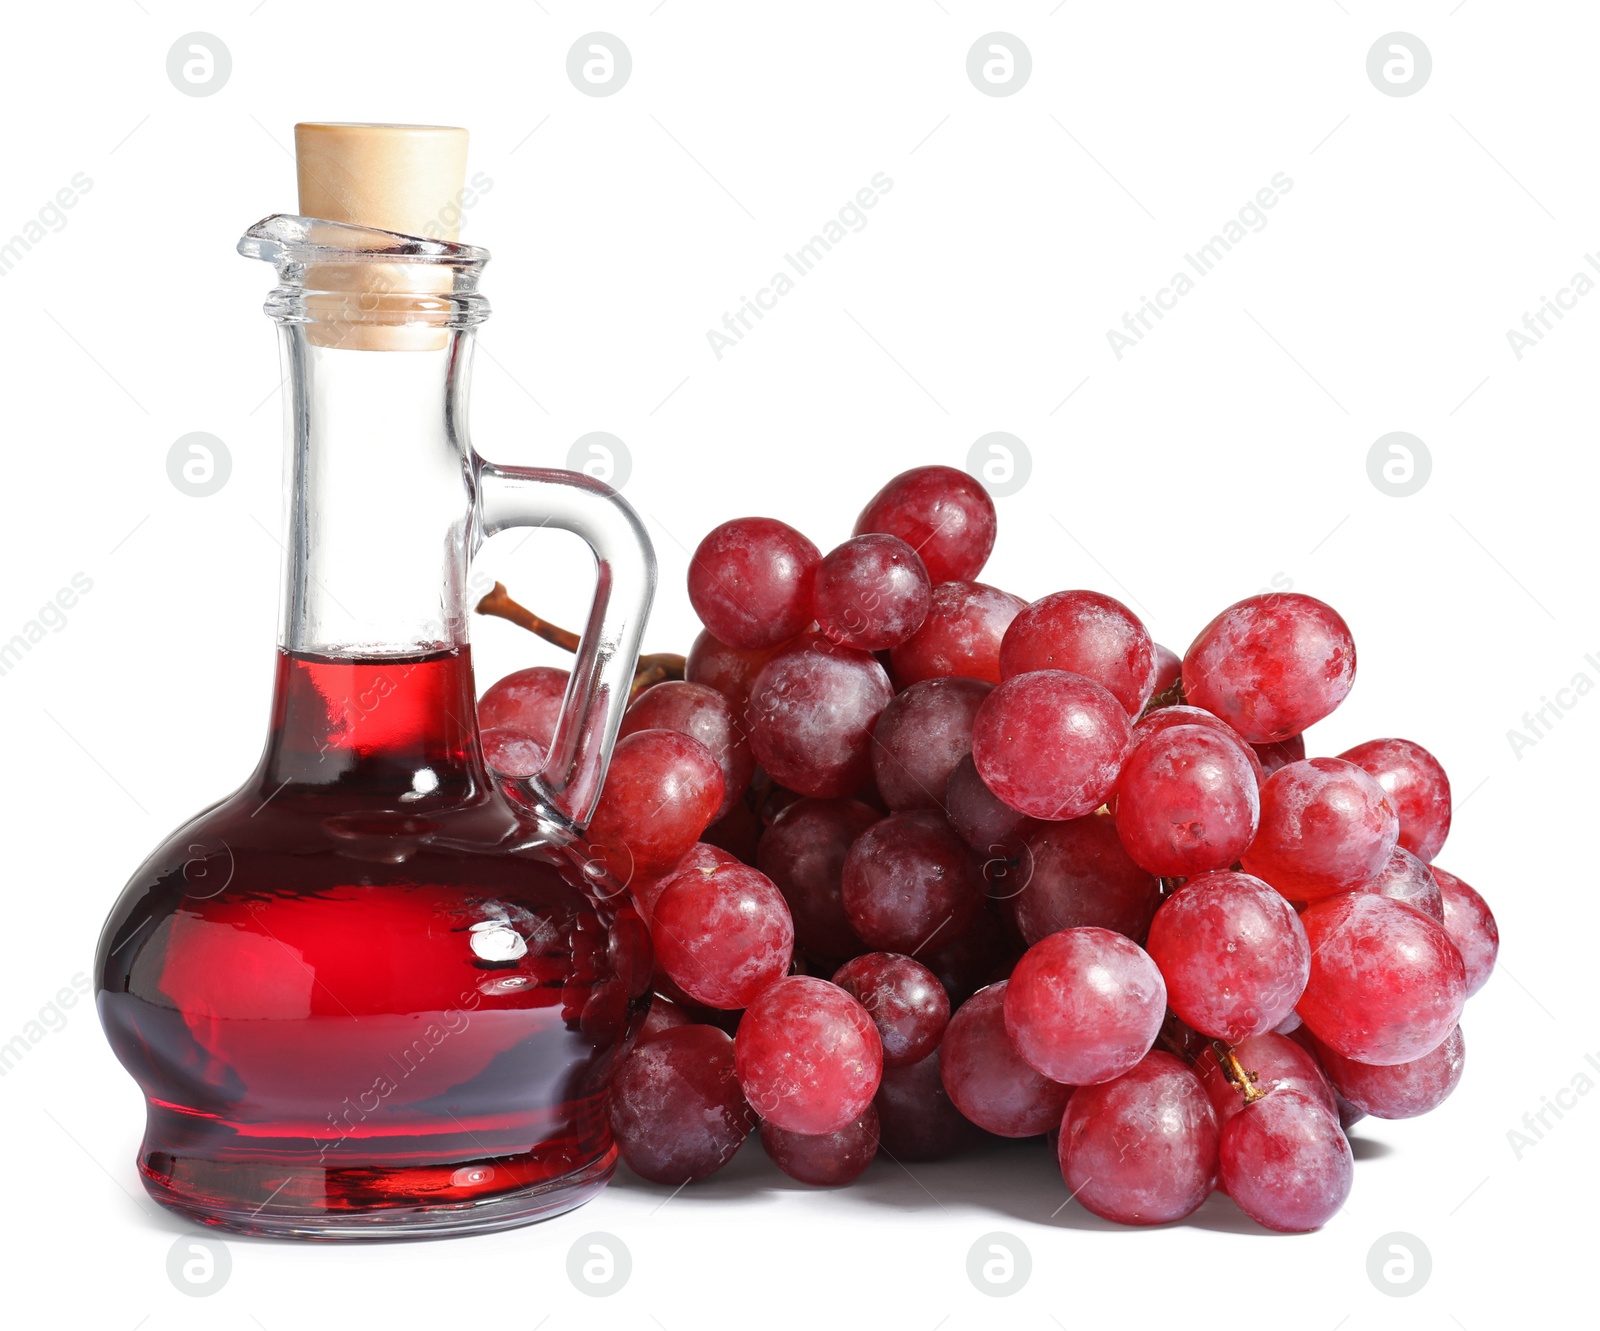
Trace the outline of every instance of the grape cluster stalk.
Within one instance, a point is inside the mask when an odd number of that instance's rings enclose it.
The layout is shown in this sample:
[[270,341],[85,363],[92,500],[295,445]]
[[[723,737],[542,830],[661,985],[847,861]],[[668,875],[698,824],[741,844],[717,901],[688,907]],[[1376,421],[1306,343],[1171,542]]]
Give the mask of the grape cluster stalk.
[[[903,1163],[949,1158],[987,1137],[1047,1139],[1065,1190],[1095,1215],[1133,1226],[1181,1221],[1220,1192],[1267,1230],[1315,1230],[1339,1213],[1354,1181],[1349,1129],[1363,1117],[1406,1119],[1437,1109],[1463,1077],[1462,1008],[1494,971],[1499,929],[1481,893],[1433,863],[1451,828],[1450,780],[1434,755],[1411,739],[1378,737],[1333,756],[1308,755],[1306,732],[1338,708],[1356,682],[1355,641],[1337,610],[1301,592],[1252,596],[1220,611],[1180,655],[1161,645],[1128,607],[1096,590],[1058,590],[1031,602],[979,580],[997,537],[995,506],[975,479],[945,466],[903,472],[866,503],[850,537],[828,553],[774,517],[736,518],[710,531],[691,557],[687,595],[704,628],[686,654],[644,657],[589,838],[591,851],[623,884],[655,947],[654,996],[610,1089],[610,1124],[624,1162],[642,1178],[676,1187],[715,1174],[753,1133],[776,1168],[808,1186],[847,1186],[882,1152]],[[535,772],[551,742],[568,672],[541,666],[502,678],[478,702],[487,759],[508,776]],[[498,585],[480,606],[572,651],[576,639],[520,607]]]

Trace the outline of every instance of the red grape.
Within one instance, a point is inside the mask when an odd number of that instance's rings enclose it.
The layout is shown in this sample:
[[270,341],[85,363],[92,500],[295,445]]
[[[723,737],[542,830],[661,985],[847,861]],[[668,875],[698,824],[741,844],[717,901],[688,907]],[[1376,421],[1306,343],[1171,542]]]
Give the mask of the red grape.
[[[1337,1113],[1336,1098],[1317,1056],[1289,1037],[1271,1032],[1243,1039],[1233,1047],[1233,1053],[1246,1072],[1254,1075],[1253,1086],[1264,1093],[1279,1087],[1293,1089],[1322,1104],[1331,1115]],[[1245,1107],[1244,1092],[1228,1078],[1214,1047],[1207,1045],[1193,1065],[1217,1114],[1219,1124],[1224,1124]]]
[[1441,892],[1429,866],[1408,851],[1396,846],[1389,859],[1377,875],[1363,884],[1360,890],[1399,901],[1426,914],[1438,922],[1445,923]]
[[814,614],[821,631],[833,641],[868,651],[887,650],[906,640],[921,627],[931,605],[932,583],[919,555],[900,538],[882,533],[856,536],[827,555],[818,567],[813,596]]
[[1498,925],[1484,898],[1464,881],[1442,869],[1430,865],[1431,873],[1440,890],[1443,924],[1461,954],[1466,970],[1468,997],[1480,990],[1494,969],[1499,945]]
[[949,777],[956,766],[970,751],[973,720],[993,686],[978,680],[955,676],[919,681],[897,694],[880,715],[873,733],[872,757],[876,787],[889,809],[942,809]]
[[788,1131],[814,1135],[838,1131],[865,1112],[877,1091],[882,1071],[881,1043],[871,1019],[859,1003],[835,985],[811,976],[791,976],[768,987],[750,1004],[740,1022],[735,1041],[736,1069],[747,1098],[761,1117]]
[[803,799],[782,809],[762,838],[757,851],[757,866],[778,886],[790,908],[798,945],[823,957],[842,958],[857,954],[864,946],[851,927],[842,902],[841,875],[847,851],[858,836],[880,819],[877,811],[857,801]]
[[1097,809],[1113,791],[1132,732],[1127,714],[1107,690],[1084,677],[1063,671],[1041,671],[1012,677],[993,691],[980,708],[973,727],[972,754],[982,780],[1007,804],[1035,818],[1060,820],[1080,817]]
[[901,688],[925,679],[949,676],[969,677],[997,684],[1000,680],[999,651],[1005,631],[1025,604],[1020,598],[985,584],[967,581],[943,581],[934,586],[929,610],[921,628],[907,640],[890,650],[890,664]]
[[834,1132],[811,1135],[791,1132],[764,1120],[759,1127],[760,1139],[769,1158],[787,1175],[809,1185],[829,1187],[846,1185],[856,1180],[869,1166],[878,1151],[880,1130],[877,1111],[869,1104],[856,1119]]
[[1385,897],[1354,893],[1311,905],[1300,917],[1312,949],[1311,975],[1297,1010],[1317,1042],[1352,1060],[1384,1066],[1413,1061],[1437,1047],[1458,1022],[1466,995],[1465,968],[1460,954],[1444,928],[1421,913]]
[[1255,839],[1242,856],[1243,867],[1295,901],[1314,901],[1358,888],[1378,874],[1389,861],[1398,839],[1398,818],[1382,787],[1359,767],[1339,759],[1314,758],[1288,765],[1272,775],[1261,788],[1259,829]]
[[1096,812],[1081,818],[1058,822],[1031,822],[1025,826],[1025,850],[1017,879],[1023,884],[1010,899],[1016,926],[1029,946],[1062,929],[1090,926],[1111,930],[1141,943],[1160,902],[1160,879],[1137,866],[1124,850],[1110,815]]
[[899,474],[872,498],[857,520],[853,534],[886,533],[900,538],[918,553],[934,583],[977,577],[994,545],[997,524],[994,504],[980,483],[965,473],[946,466],[924,466]]
[[745,1008],[761,991],[787,973],[791,960],[794,934],[788,907],[771,880],[754,868],[738,864],[676,873],[654,904],[652,933],[659,965],[685,993],[704,1006],[727,1010]]
[[1260,787],[1239,743],[1202,726],[1170,726],[1136,744],[1124,761],[1117,783],[1116,829],[1130,857],[1146,871],[1164,876],[1184,877],[1226,867],[1236,862],[1256,833],[1260,809]]
[[1304,760],[1306,756],[1304,736],[1296,735],[1283,740],[1249,746],[1257,759],[1263,780],[1288,764]]
[[1300,593],[1270,593],[1245,599],[1223,611],[1200,633],[1184,657],[1183,680],[1187,702],[1221,716],[1251,744],[1288,739],[1330,714],[1349,692],[1356,670],[1355,647],[1346,623],[1330,606]]
[[653,685],[638,696],[626,711],[618,735],[625,736],[646,729],[669,730],[695,738],[706,746],[718,763],[724,778],[724,798],[713,818],[722,818],[749,787],[755,763],[743,726],[722,694],[709,686],[685,681],[668,681]]
[[1161,731],[1180,725],[1198,725],[1227,738],[1237,744],[1251,766],[1258,785],[1264,782],[1268,774],[1264,769],[1255,747],[1249,744],[1225,722],[1201,708],[1180,704],[1160,708],[1148,713],[1135,724],[1132,731],[1132,744],[1137,745]]
[[1217,1117],[1197,1076],[1173,1055],[1158,1051],[1149,1053],[1132,1069],[1109,1082],[1077,1089],[1066,1108],[1057,1149],[1062,1178],[1078,1202],[1095,1215],[1124,1224],[1159,1224],[1181,1219],[1198,1209],[1211,1193],[1218,1166],[1220,1132]]
[[1152,654],[1155,667],[1155,675],[1152,693],[1152,699],[1162,699],[1173,689],[1181,685],[1182,667],[1182,658],[1170,649],[1158,643],[1152,643]]
[[845,912],[856,935],[875,949],[913,954],[933,940],[939,946],[960,935],[985,907],[985,888],[976,857],[939,814],[922,809],[888,815],[861,834],[850,848],[842,868],[841,891]]
[[881,952],[853,958],[835,973],[832,981],[862,1004],[880,1035],[884,1068],[907,1066],[922,1060],[939,1045],[950,1016],[950,1001],[938,978],[926,967],[908,956]]
[[1320,1227],[1340,1210],[1348,1196],[1353,1179],[1354,1161],[1350,1146],[1337,1118],[1318,1102],[1293,1089],[1276,1089],[1245,1107],[1223,1126],[1220,1147],[1220,1183],[1246,1214],[1267,1228],[1288,1232],[1306,1232]]
[[1449,779],[1437,759],[1422,746],[1406,739],[1388,738],[1364,742],[1338,756],[1366,770],[1386,792],[1397,811],[1400,823],[1400,845],[1423,861],[1431,862],[1448,836],[1453,811]]
[[639,1032],[636,1043],[642,1044],[668,1030],[694,1024],[693,1018],[682,1006],[659,994],[652,994],[651,1004]]
[[721,770],[712,752],[696,739],[667,730],[641,730],[622,739],[616,744],[597,810],[587,831],[593,849],[604,857],[619,882],[628,883],[635,874],[657,875],[673,867],[694,845],[722,802],[724,785]]
[[689,1025],[666,1031],[634,1047],[623,1062],[612,1085],[609,1101],[610,1123],[622,1157],[633,1171],[651,1182],[678,1185],[710,1175],[730,1160],[754,1125],[754,1117],[735,1076],[735,1045],[726,1034],[707,1025]]
[[749,704],[751,740],[758,763],[781,785],[800,794],[821,798],[849,795],[867,784],[872,774],[871,735],[878,718],[894,695],[884,668],[868,653],[832,644],[819,634],[807,634],[777,652],[753,680]]
[[1004,1008],[1007,982],[1002,981],[978,992],[959,1007],[951,1019],[939,1051],[943,1083],[951,1100],[960,1112],[983,1130],[1005,1137],[1030,1137],[1059,1126],[1071,1088],[1044,1076],[1021,1057],[1007,1034]]
[[534,775],[542,768],[546,755],[545,747],[523,732],[507,727],[494,727],[482,730],[480,736],[485,760],[494,771],[505,776],[524,778]]
[[775,519],[754,517],[730,520],[713,529],[702,541],[691,559],[687,585],[691,604],[708,630],[723,643],[742,648],[768,648],[800,634],[811,621],[812,589],[821,552],[802,533]]
[[1377,1118],[1391,1120],[1420,1116],[1439,1106],[1452,1092],[1460,1081],[1464,1065],[1464,1039],[1457,1025],[1439,1046],[1416,1060],[1394,1065],[1376,1066],[1355,1062],[1324,1046],[1319,1050],[1326,1073],[1339,1095],[1358,1110]]
[[1247,874],[1224,871],[1194,877],[1162,904],[1151,925],[1147,949],[1165,980],[1168,1003],[1183,1021],[1200,1033],[1232,1043],[1271,1031],[1293,1011],[1305,988],[1311,965],[1307,935],[1292,906],[1268,885]]
[[1160,972],[1148,955],[1126,937],[1103,929],[1080,926],[1053,934],[1030,947],[1015,967],[1005,995],[1005,1028],[1025,1062],[1055,1081],[1077,1086],[1101,1083],[1129,1071],[1149,1051],[1162,1025],[1167,996]]
[[903,1068],[885,1068],[874,1105],[879,1117],[881,1149],[898,1161],[916,1163],[949,1157],[978,1138],[977,1127],[954,1107],[942,1083],[940,1051],[936,1050],[917,1063]]
[[939,944],[947,930],[941,931],[934,941],[935,945],[920,952],[920,959],[937,977],[949,996],[952,1005],[957,1006],[978,990],[1007,976],[1021,949],[1013,946],[1004,926],[993,910],[982,909],[967,930],[946,943]]
[[735,864],[739,862],[736,857],[713,845],[699,841],[686,854],[666,871],[658,875],[635,875],[627,885],[643,918],[648,921],[652,919],[655,905],[672,879],[680,873],[696,870],[709,870],[721,865]]
[[1096,592],[1079,590],[1056,592],[1028,605],[1012,621],[1001,643],[1000,662],[1002,678],[1043,670],[1059,670],[1077,673],[1104,686],[1132,717],[1138,715],[1154,691],[1156,666],[1151,637],[1142,622],[1120,602]]
[[986,856],[1007,855],[1018,850],[1021,844],[1017,834],[1027,821],[1026,816],[1006,805],[983,782],[969,753],[952,769],[946,784],[944,806],[951,824],[971,848]]
[[716,689],[728,702],[741,727],[748,731],[748,703],[751,684],[761,668],[782,646],[748,650],[719,642],[709,631],[702,630],[696,637],[686,658],[684,677],[687,682],[702,684]]
[[526,735],[548,751],[556,726],[569,678],[569,671],[551,667],[531,667],[511,673],[489,687],[479,701],[477,709],[480,730],[505,727]]

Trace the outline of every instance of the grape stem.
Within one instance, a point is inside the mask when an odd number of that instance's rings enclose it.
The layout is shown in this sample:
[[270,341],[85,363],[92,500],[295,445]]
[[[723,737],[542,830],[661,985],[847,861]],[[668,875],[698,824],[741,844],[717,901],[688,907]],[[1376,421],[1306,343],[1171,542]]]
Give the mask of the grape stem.
[[[545,621],[512,598],[502,583],[496,582],[491,591],[481,598],[475,608],[477,613],[502,618],[533,633],[544,640],[570,653],[576,653],[579,645],[578,634]],[[630,700],[657,682],[684,679],[685,657],[672,653],[655,653],[641,656],[638,661],[630,694]]]
[[1141,713],[1140,720],[1154,711],[1173,706],[1186,705],[1187,701],[1181,675],[1165,690],[1152,696]]
[[1267,1094],[1257,1084],[1257,1074],[1244,1068],[1233,1049],[1221,1040],[1213,1040],[1212,1045],[1222,1070],[1232,1085],[1241,1092],[1247,1105],[1254,1102]]
[[496,581],[492,590],[480,599],[476,607],[476,613],[503,618],[531,632],[569,653],[576,653],[579,645],[578,635],[568,630],[549,624],[511,598],[503,584]]

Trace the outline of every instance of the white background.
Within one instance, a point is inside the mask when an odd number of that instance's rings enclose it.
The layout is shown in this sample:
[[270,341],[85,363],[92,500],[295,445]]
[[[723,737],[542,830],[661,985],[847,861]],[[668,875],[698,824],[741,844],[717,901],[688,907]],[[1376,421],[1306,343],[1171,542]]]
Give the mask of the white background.
[[[1600,1052],[1593,1012],[1595,697],[1517,757],[1506,733],[1580,671],[1600,681],[1593,578],[1594,378],[1600,295],[1582,302],[1519,362],[1505,335],[1600,247],[1593,141],[1600,17],[1580,3],[1298,1],[1214,6],[1052,0],[461,5],[105,2],[7,7],[0,239],[23,227],[79,171],[93,187],[2,279],[7,432],[0,640],[81,572],[94,588],[0,683],[8,916],[0,931],[0,1043],[18,1033],[90,962],[98,926],[127,876],[164,833],[243,779],[265,732],[277,607],[280,452],[275,341],[259,308],[271,274],[232,253],[247,224],[296,204],[289,142],[298,118],[461,123],[491,185],[462,235],[493,250],[473,412],[478,448],[501,461],[560,465],[580,434],[609,430],[632,452],[625,493],[650,521],[664,575],[647,647],[684,651],[694,630],[683,586],[687,550],[717,521],[752,510],[795,522],[828,549],[883,480],[921,462],[961,465],[980,434],[1012,431],[1032,452],[1031,480],[999,503],[1001,533],[986,579],[1027,597],[1087,585],[1126,599],[1178,651],[1214,611],[1277,581],[1330,600],[1351,622],[1362,663],[1349,703],[1311,733],[1315,752],[1400,733],[1436,751],[1455,780],[1458,824],[1439,861],[1480,887],[1499,913],[1504,965],[1467,1012],[1468,1072],[1455,1099],[1424,1121],[1361,1124],[1350,1206],[1314,1237],[1268,1237],[1218,1197],[1189,1222],[1148,1232],[1105,1226],[1073,1204],[1038,1143],[904,1172],[884,1159],[848,1192],[807,1192],[778,1175],[752,1144],[722,1176],[672,1197],[627,1175],[581,1212],[500,1236],[410,1245],[310,1246],[231,1240],[232,1278],[203,1301],[168,1282],[166,1256],[183,1225],[144,1200],[134,1170],[142,1103],[82,1002],[1,1079],[7,1322],[104,1328],[611,1327],[850,1324],[918,1329],[1105,1325],[1497,1328],[1563,1299],[1577,1324],[1595,1317],[1593,1200],[1600,1093],[1586,1096],[1518,1159],[1506,1135]],[[879,171],[895,182],[877,208],[740,345],[716,360],[705,334]],[[1105,335],[1280,171],[1294,189],[1138,347],[1116,360]],[[579,620],[588,561],[568,537],[491,543],[479,565],[553,620]],[[633,1277],[612,1298],[584,1297],[564,1274],[569,1246],[596,1229],[628,1245]],[[1411,1298],[1388,1298],[1367,1278],[1368,1249],[1391,1230],[1416,1235],[1432,1253],[1432,1279]],[[564,73],[568,47],[596,29],[627,43],[634,71],[613,97],[582,96]],[[1021,1292],[994,1300],[968,1282],[967,1249],[994,1229],[1020,1237],[1034,1264]],[[966,76],[967,49],[995,29],[1027,44],[1034,72],[1015,96],[982,96]],[[1432,51],[1432,78],[1412,97],[1381,95],[1364,68],[1377,37],[1413,32]],[[233,73],[214,96],[181,95],[164,72],[169,46],[197,29],[227,44]],[[194,499],[167,480],[166,451],[191,430],[223,439],[233,472],[219,493]],[[1368,448],[1396,429],[1425,441],[1433,472],[1420,493],[1394,499],[1368,480]],[[505,624],[479,622],[480,681],[556,654]]]

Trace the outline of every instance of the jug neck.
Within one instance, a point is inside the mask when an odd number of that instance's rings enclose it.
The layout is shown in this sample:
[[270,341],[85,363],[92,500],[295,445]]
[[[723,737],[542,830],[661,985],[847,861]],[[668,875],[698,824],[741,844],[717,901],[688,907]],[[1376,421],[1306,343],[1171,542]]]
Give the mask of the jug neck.
[[316,325],[286,324],[281,329],[285,375],[286,529],[280,645],[287,652],[363,659],[419,656],[466,645],[466,581],[472,531],[472,473],[465,427],[472,333],[451,329],[436,348],[399,351],[352,349],[320,342]]
[[286,527],[280,645],[271,732],[260,775],[265,786],[359,787],[380,801],[458,799],[484,780],[475,716],[475,692],[467,645],[465,589],[472,532],[472,469],[464,429],[471,332],[453,329],[436,348],[388,351],[333,346],[310,325],[289,323],[281,327],[286,393]]

